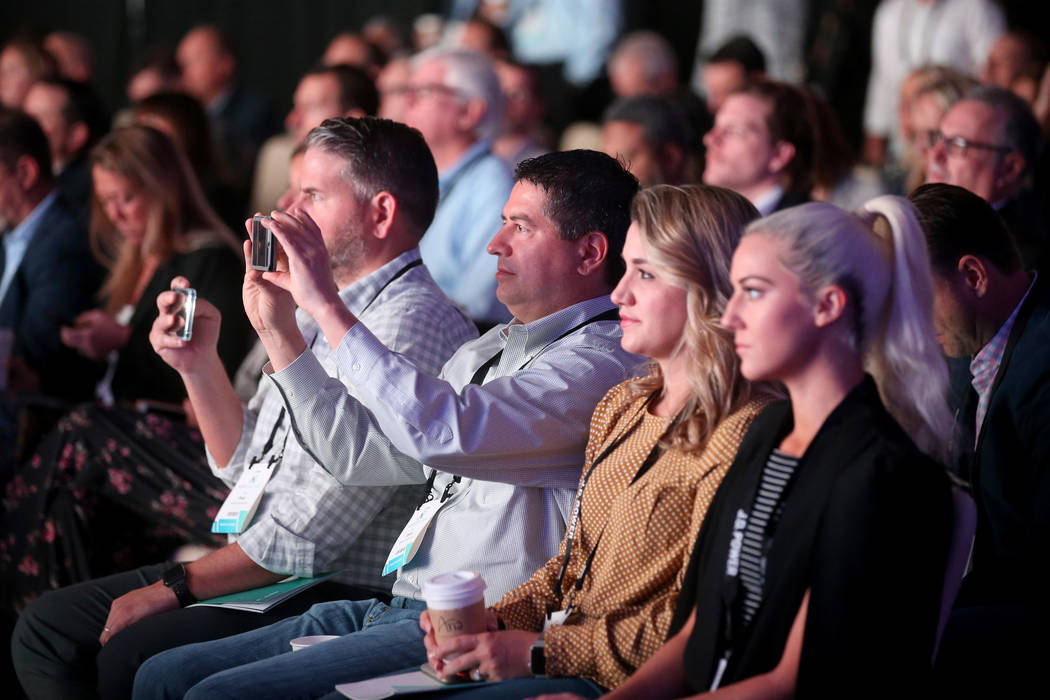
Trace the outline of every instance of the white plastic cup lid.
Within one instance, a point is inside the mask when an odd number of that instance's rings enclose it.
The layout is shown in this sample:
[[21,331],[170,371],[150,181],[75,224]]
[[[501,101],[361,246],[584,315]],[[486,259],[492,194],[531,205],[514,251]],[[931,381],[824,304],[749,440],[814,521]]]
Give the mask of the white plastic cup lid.
[[456,571],[434,576],[423,584],[422,594],[429,608],[444,610],[462,608],[484,599],[485,584],[480,574],[473,571]]
[[290,645],[293,651],[299,650],[310,646],[335,639],[339,638],[339,635],[314,635],[301,637],[290,640]]

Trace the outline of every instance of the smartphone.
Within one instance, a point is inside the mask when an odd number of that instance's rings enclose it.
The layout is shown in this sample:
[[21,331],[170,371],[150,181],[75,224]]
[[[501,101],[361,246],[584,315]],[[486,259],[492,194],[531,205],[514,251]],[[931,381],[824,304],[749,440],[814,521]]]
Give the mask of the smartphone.
[[197,294],[194,288],[181,288],[173,287],[170,291],[175,292],[179,298],[172,312],[175,317],[175,322],[167,332],[185,341],[191,340],[192,336],[194,314]]
[[480,682],[472,680],[467,672],[459,673],[444,679],[440,677],[430,663],[425,663],[419,668],[423,673],[429,677],[445,685],[455,685]]
[[278,244],[272,233],[261,224],[265,220],[269,220],[273,217],[262,215],[256,215],[252,217],[251,238],[252,242],[251,255],[251,265],[253,269],[263,271],[276,271],[276,266]]

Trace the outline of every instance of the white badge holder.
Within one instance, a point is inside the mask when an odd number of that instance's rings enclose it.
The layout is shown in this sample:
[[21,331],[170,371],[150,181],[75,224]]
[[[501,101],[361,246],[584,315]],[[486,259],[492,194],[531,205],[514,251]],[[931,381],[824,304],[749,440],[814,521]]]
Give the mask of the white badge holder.
[[272,457],[266,464],[259,462],[248,467],[241,476],[222,505],[212,525],[211,532],[221,534],[241,534],[250,522],[259,504],[266,486],[280,460]]
[[420,505],[414,512],[412,517],[395,542],[387,558],[382,575],[386,575],[401,568],[410,562],[417,552],[419,545],[438,510],[444,505],[444,501],[434,498]]
[[546,617],[543,630],[545,634],[550,628],[562,626],[572,611],[568,609],[549,612]]

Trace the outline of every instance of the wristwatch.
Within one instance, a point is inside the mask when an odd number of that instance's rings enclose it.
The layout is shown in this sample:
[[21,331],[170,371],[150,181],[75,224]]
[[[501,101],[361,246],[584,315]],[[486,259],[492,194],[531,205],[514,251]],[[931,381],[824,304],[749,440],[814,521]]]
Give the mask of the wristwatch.
[[546,677],[545,664],[545,642],[542,634],[530,648],[530,653],[529,668],[533,676]]
[[177,563],[163,572],[163,584],[172,590],[176,596],[181,608],[194,604],[197,600],[189,589],[186,580],[186,570],[185,565],[181,563]]

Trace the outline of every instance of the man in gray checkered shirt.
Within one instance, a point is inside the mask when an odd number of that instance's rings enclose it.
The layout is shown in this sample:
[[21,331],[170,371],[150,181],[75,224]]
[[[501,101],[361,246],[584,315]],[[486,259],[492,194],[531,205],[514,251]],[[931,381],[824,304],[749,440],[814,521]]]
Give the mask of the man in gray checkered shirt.
[[[460,348],[436,377],[426,375],[378,339],[364,321],[335,301],[319,235],[308,228],[281,224],[273,229],[288,255],[288,272],[264,273],[311,313],[334,348],[339,370],[353,388],[353,395],[307,352],[310,336],[298,333],[286,309],[270,316],[274,335],[263,336],[273,373],[302,438],[345,484],[429,484],[430,498],[408,524],[387,559],[385,570],[399,570],[392,600],[360,599],[322,603],[306,613],[254,631],[162,652],[144,663],[136,677],[135,698],[318,697],[343,682],[366,679],[426,662],[419,620],[424,605],[420,588],[429,577],[454,570],[478,570],[485,579],[487,604],[524,580],[558,551],[578,481],[592,412],[607,390],[644,366],[644,359],[621,348],[618,315],[608,295],[623,271],[621,254],[637,180],[612,158],[596,151],[550,153],[518,164],[515,185],[503,209],[503,223],[487,247],[497,258],[497,293],[515,318]],[[356,457],[370,440],[383,440],[427,466],[408,469],[397,463],[366,463]],[[339,634],[338,638],[286,655],[290,639],[317,634]]]
[[[324,599],[387,596],[394,577],[381,575],[386,554],[425,491],[419,484],[395,487],[343,486],[300,443],[276,386],[264,377],[247,408],[239,403],[215,352],[220,323],[217,310],[204,299],[198,301],[192,341],[181,341],[166,332],[173,322],[169,308],[175,294],[168,292],[158,297],[159,315],[150,338],[156,350],[182,376],[201,427],[213,472],[232,487],[248,468],[263,469],[276,463],[255,514],[229,545],[185,566],[152,566],[66,588],[45,596],[24,613],[13,642],[20,678],[34,696],[78,697],[94,690],[95,653],[98,649],[99,691],[103,697],[129,696],[136,667],[151,655],[169,647],[249,630],[297,613]],[[418,243],[433,215],[438,197],[436,167],[419,132],[394,122],[369,118],[328,120],[309,134],[302,166],[301,192],[293,210],[296,222],[321,236],[340,302],[366,321],[387,346],[412,359],[424,372],[437,373],[456,348],[478,335],[471,321],[439,290],[419,258]],[[264,586],[290,575],[312,576],[338,570],[337,582],[325,582],[264,614],[201,608],[179,609],[190,602]],[[294,318],[312,353],[333,377],[341,376],[330,346],[314,320],[300,309]],[[393,450],[381,437],[365,445],[359,460],[403,463],[400,468],[422,468],[414,459]],[[257,305],[270,297],[259,293],[260,275],[249,268],[244,290],[245,309],[262,336],[266,334]],[[278,222],[292,220],[292,215],[274,212]],[[172,286],[189,286],[189,281],[177,277]]]

